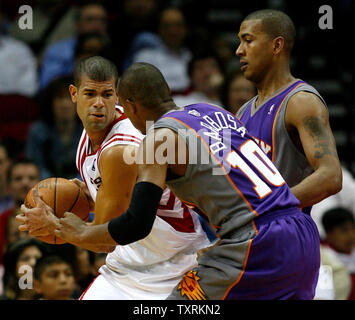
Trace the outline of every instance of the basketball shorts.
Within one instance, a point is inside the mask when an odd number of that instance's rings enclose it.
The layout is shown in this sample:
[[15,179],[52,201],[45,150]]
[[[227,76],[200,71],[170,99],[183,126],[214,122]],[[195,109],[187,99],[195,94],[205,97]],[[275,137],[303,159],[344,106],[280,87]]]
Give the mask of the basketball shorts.
[[183,278],[174,289],[168,299],[173,300],[185,299],[196,300],[212,299],[262,300],[286,299],[309,300],[314,298],[320,264],[320,242],[317,228],[311,217],[296,208],[291,208],[265,214],[258,217],[246,225],[227,235],[220,241],[219,245],[201,255],[198,266],[185,274]]

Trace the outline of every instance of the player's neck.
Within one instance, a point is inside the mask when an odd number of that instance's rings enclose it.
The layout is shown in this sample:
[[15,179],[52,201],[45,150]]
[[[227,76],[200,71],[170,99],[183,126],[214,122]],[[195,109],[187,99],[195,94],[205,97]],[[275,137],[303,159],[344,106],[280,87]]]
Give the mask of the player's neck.
[[257,89],[258,93],[258,97],[256,105],[259,106],[266,100],[271,96],[282,88],[286,86],[296,80],[291,74],[288,66],[284,68],[279,67],[274,70],[271,69],[261,81],[260,83],[256,84]]
[[160,117],[167,113],[167,112],[179,109],[176,105],[173,100],[171,100],[161,103],[158,109],[157,107],[155,114],[154,115],[154,119],[151,120],[156,121],[160,118]]

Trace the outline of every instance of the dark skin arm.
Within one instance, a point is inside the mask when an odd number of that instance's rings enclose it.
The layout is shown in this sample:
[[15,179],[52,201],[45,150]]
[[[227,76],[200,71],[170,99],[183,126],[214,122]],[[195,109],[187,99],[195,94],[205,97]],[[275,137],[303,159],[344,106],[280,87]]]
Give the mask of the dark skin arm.
[[292,96],[288,102],[285,120],[286,127],[291,137],[295,144],[305,155],[308,161],[315,171],[298,184],[292,187],[291,190],[301,203],[301,207],[311,206],[317,203],[331,195],[340,191],[342,187],[342,172],[336,148],[335,140],[330,127],[328,111],[322,102],[316,95],[306,92],[300,92]]

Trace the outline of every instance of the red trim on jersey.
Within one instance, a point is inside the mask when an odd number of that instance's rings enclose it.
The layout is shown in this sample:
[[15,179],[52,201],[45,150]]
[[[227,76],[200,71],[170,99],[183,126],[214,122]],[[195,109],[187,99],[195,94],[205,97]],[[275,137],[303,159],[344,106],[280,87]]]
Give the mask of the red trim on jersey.
[[92,285],[97,278],[100,274],[99,272],[87,288],[82,294],[79,299],[80,300],[82,300],[84,296]]
[[107,130],[108,134],[110,132],[114,125],[121,121],[128,118],[127,117],[124,113],[122,113],[117,108],[116,110],[120,113],[121,113],[121,114],[120,117],[113,121],[110,125]]
[[[192,217],[188,208],[184,203],[180,201],[181,205],[183,209],[183,217],[181,218],[171,217],[158,215],[159,217],[171,225],[175,230],[180,232],[191,233],[195,232],[195,228],[194,223]],[[176,199],[175,195],[171,192],[170,193],[169,199],[166,205],[160,205],[159,204],[158,209],[165,210],[174,210],[175,206],[175,199]]]
[[77,162],[79,172],[82,177],[83,177],[82,166],[82,158],[81,153],[87,137],[87,134],[85,133],[84,137],[80,146],[78,156],[78,164]]
[[[133,136],[124,134],[121,134],[117,133],[119,134],[114,134],[105,144],[100,146],[101,147],[97,150],[98,154],[98,158],[97,156],[98,162],[102,151],[109,145],[114,142],[118,141],[133,142],[139,145],[141,142],[141,140],[140,139]],[[119,136],[123,138],[113,138],[116,137]],[[135,139],[137,140],[134,140]]]
[[[136,137],[137,136],[135,136],[121,133],[117,133],[113,135],[104,143],[106,144],[110,143],[112,139],[118,136],[121,137],[128,139],[132,139],[128,141],[132,141],[140,144],[142,141],[141,139]],[[101,145],[100,147],[101,149],[105,147],[105,146]],[[137,141],[134,141],[135,140]]]

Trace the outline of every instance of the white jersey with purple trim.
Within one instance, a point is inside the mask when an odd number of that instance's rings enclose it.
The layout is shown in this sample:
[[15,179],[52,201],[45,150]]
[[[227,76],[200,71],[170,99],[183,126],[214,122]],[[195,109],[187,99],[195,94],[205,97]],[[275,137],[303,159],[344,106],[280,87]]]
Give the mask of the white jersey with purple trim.
[[[146,300],[165,299],[180,280],[185,273],[197,265],[197,251],[212,244],[203,230],[197,213],[180,201],[167,187],[163,193],[151,233],[145,239],[123,246],[117,246],[113,252],[107,255],[106,262],[99,270],[100,274],[80,298],[86,300],[112,300],[125,299]],[[78,169],[95,202],[98,188],[101,184],[101,176],[98,164],[100,156],[105,149],[118,145],[132,145],[138,147],[144,137],[123,114],[119,119],[114,122],[110,131],[96,152],[92,152],[88,135],[84,129],[78,148],[76,160]],[[105,290],[107,283],[110,283],[110,290]]]

